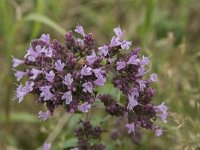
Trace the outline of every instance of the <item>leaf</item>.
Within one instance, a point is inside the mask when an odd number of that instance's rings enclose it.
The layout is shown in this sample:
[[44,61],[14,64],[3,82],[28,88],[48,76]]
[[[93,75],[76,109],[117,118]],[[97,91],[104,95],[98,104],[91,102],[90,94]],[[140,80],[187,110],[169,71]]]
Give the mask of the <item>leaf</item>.
[[77,146],[77,142],[78,142],[77,138],[72,138],[68,139],[65,143],[64,142],[63,149],[76,147]]
[[24,21],[31,21],[40,22],[52,28],[59,33],[63,35],[66,33],[65,29],[58,24],[54,21],[48,17],[44,15],[37,13],[32,13],[28,14],[28,15],[24,17]]
[[97,91],[101,94],[109,94],[116,98],[117,101],[121,100],[120,99],[121,93],[122,95],[121,91],[120,91],[114,87],[114,85],[110,83],[108,83],[103,86],[97,88]]

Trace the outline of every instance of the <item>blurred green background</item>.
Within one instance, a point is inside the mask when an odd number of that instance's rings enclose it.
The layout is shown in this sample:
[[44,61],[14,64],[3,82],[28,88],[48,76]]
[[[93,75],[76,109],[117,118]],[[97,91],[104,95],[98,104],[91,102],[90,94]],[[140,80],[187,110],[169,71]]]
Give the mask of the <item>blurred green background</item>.
[[56,38],[64,42],[63,36],[65,31],[72,30],[78,23],[85,27],[86,32],[93,32],[98,44],[104,44],[111,39],[113,33],[112,29],[120,25],[126,32],[127,39],[133,41],[133,47],[142,47],[142,53],[151,56],[151,70],[159,75],[159,81],[154,85],[157,90],[156,96],[154,99],[155,104],[160,104],[163,100],[168,105],[170,113],[165,129],[164,135],[158,138],[150,131],[143,131],[143,138],[140,145],[133,145],[129,139],[127,144],[123,145],[115,141],[107,141],[108,149],[123,150],[121,149],[155,150],[160,149],[191,150],[200,149],[200,82],[200,0],[105,0],[0,0],[0,150],[33,150],[39,148],[45,140],[53,142],[53,149],[67,149],[75,140],[70,136],[73,132],[73,127],[80,116],[77,115],[69,119],[69,115],[64,114],[63,109],[57,110],[53,118],[45,122],[40,122],[37,116],[39,110],[44,110],[43,106],[35,104],[33,96],[28,96],[20,105],[16,101],[12,101],[16,81],[13,76],[13,72],[11,66],[11,55],[22,58],[29,44],[31,39],[39,37],[43,33],[50,33],[51,38]]

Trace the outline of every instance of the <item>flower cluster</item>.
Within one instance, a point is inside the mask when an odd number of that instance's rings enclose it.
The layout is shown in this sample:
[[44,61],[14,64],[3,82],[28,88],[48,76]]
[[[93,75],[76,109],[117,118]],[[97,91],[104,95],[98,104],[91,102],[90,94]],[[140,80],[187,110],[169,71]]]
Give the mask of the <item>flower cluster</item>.
[[[39,111],[39,118],[42,120],[46,120],[51,115],[53,115],[54,109],[60,105],[64,107],[66,111],[72,113],[81,112],[86,113],[90,111],[98,98],[104,104],[106,112],[111,115],[117,117],[123,117],[128,119],[125,125],[128,133],[133,134],[140,127],[146,128],[154,131],[158,137],[162,134],[162,129],[154,123],[157,118],[160,118],[165,124],[167,121],[167,108],[164,103],[156,106],[152,103],[152,99],[156,91],[149,85],[157,80],[157,76],[155,73],[151,74],[146,80],[144,77],[148,73],[147,66],[149,63],[149,58],[144,56],[140,56],[140,48],[129,50],[132,43],[124,39],[124,32],[120,27],[114,28],[115,36],[113,36],[110,42],[100,47],[96,47],[94,38],[92,33],[86,34],[82,26],[78,25],[74,31],[81,36],[76,39],[71,31],[65,34],[65,44],[63,45],[56,40],[50,41],[50,34],[44,34],[38,39],[33,40],[28,48],[23,60],[18,59],[13,57],[13,67],[15,71],[15,76],[18,81],[22,81],[16,89],[15,98],[21,103],[27,94],[31,93],[37,96],[36,102],[46,104],[47,110],[46,112]],[[111,84],[122,93],[120,100],[116,101],[114,97],[108,93],[101,96],[96,89],[101,86],[103,86],[108,83]],[[20,65],[24,65],[24,70],[15,70]]]
[[76,148],[78,148],[78,150],[105,150],[105,146],[102,144],[93,144],[89,143],[91,139],[92,140],[95,141],[93,140],[99,141],[100,139],[100,137],[103,131],[102,130],[100,126],[97,126],[93,127],[89,121],[81,121],[80,124],[81,122],[81,127],[75,129],[75,134],[78,140],[78,144]]

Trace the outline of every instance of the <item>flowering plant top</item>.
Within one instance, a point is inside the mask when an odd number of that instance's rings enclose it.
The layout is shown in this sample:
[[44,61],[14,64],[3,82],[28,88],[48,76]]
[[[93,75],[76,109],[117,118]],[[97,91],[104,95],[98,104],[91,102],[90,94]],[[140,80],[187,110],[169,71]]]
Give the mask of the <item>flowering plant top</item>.
[[[148,71],[146,66],[149,64],[149,58],[145,56],[140,56],[140,48],[137,48],[129,50],[132,43],[124,39],[124,32],[120,27],[114,28],[115,36],[112,37],[111,41],[104,45],[99,47],[95,46],[95,41],[92,33],[86,34],[82,26],[78,25],[74,31],[80,35],[79,38],[75,38],[70,30],[65,36],[65,44],[63,45],[56,40],[55,39],[51,42],[49,34],[44,34],[38,39],[33,40],[28,48],[23,60],[18,59],[13,57],[13,67],[15,68],[21,65],[25,66],[23,70],[16,70],[15,76],[18,82],[24,79],[25,83],[20,83],[16,89],[15,98],[19,103],[23,101],[25,95],[31,93],[37,96],[36,102],[39,103],[46,104],[47,110],[46,112],[39,112],[39,117],[41,120],[45,120],[51,115],[53,115],[55,108],[61,105],[67,112],[72,113],[80,112],[87,113],[92,109],[96,101],[99,100],[104,104],[106,112],[112,116],[128,118],[125,126],[127,129],[128,133],[134,133],[140,127],[154,130],[157,136],[162,135],[162,129],[153,123],[158,117],[166,124],[167,112],[167,108],[164,103],[157,106],[153,105],[152,101],[155,91],[151,86],[151,83],[157,81],[157,76],[155,73],[151,74],[149,78],[145,80],[144,76]],[[114,87],[120,91],[125,99],[124,103],[117,102],[113,96],[108,93],[106,94],[101,94],[97,92],[97,87],[103,86],[108,83],[112,83]]]

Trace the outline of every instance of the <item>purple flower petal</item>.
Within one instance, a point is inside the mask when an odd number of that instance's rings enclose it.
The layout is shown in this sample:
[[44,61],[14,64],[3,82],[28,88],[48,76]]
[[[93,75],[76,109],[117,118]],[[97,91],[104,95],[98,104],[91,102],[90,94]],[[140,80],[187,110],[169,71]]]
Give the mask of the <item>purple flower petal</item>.
[[129,42],[125,40],[124,39],[121,43],[121,48],[124,49],[128,50],[132,44],[132,42]]
[[92,65],[97,59],[96,53],[93,51],[91,55],[87,56],[86,59],[88,61],[89,65]]
[[44,101],[51,100],[49,99],[53,98],[54,95],[52,94],[50,90],[52,87],[53,86],[42,86],[44,87],[40,87],[40,92],[41,90],[40,97],[43,97]]
[[128,64],[132,64],[136,65],[141,61],[136,57],[138,56],[134,55],[132,56],[131,56],[127,63]]
[[72,100],[72,95],[71,91],[67,91],[69,92],[65,92],[62,97],[62,100],[65,100],[65,104],[70,104]]
[[167,123],[167,119],[166,121],[168,115],[168,111],[167,113],[168,109],[167,107],[164,103],[163,101],[163,103],[159,104],[161,105],[155,106],[154,107],[156,114],[157,117],[161,118],[161,120],[165,123]]
[[82,68],[81,73],[81,75],[85,76],[92,75],[92,68],[91,67],[87,67],[86,65]]
[[74,31],[80,34],[84,37],[85,37],[85,33],[83,27],[79,25],[77,25],[75,30]]
[[156,73],[154,73],[150,75],[150,81],[155,82],[156,81],[158,77]]
[[66,75],[65,76],[63,83],[68,86],[70,86],[72,84],[73,80],[72,75],[69,73]]
[[50,44],[50,35],[48,34],[42,34],[40,38],[40,39],[48,45]]
[[126,124],[126,127],[128,130],[129,135],[131,133],[135,133],[135,124],[133,123],[129,124]]
[[162,135],[163,134],[163,130],[159,128],[158,127],[155,131],[156,136],[158,136],[158,137]]
[[65,65],[65,64],[60,61],[62,60],[57,60],[55,63],[55,67],[57,71],[62,72]]
[[129,110],[133,110],[134,107],[138,105],[138,101],[136,100],[135,93],[134,93],[128,96],[128,98],[129,102],[127,107]]
[[98,86],[103,86],[105,84],[106,80],[107,79],[103,77],[103,75],[99,76],[98,77],[93,83]]
[[91,106],[92,105],[87,102],[83,103],[82,105],[78,106],[78,109],[82,112],[88,112],[91,107]]
[[38,70],[34,68],[29,72],[33,75],[29,78],[35,80],[38,76],[38,75],[42,73],[42,71],[40,70]]
[[124,35],[124,32],[126,31],[122,31],[120,27],[117,27],[113,29],[113,30],[117,36],[117,38],[118,36],[120,40],[122,40]]
[[99,52],[100,55],[103,56],[107,56],[108,54],[108,50],[109,50],[107,45],[105,45],[103,46],[98,48]]
[[27,76],[27,72],[20,71],[14,70],[17,72],[14,74],[17,79],[17,81],[20,81],[26,74]]
[[44,143],[43,148],[43,150],[50,150],[51,148],[51,143]]
[[22,64],[24,64],[25,61],[23,60],[18,59],[14,57],[11,58],[13,58],[12,63],[13,61],[13,65],[12,65],[14,68]]
[[87,82],[83,84],[82,87],[84,87],[83,91],[86,92],[92,93],[93,87],[92,83],[91,82]]
[[50,117],[50,113],[48,109],[46,112],[44,112],[40,111],[38,114],[38,116],[41,121],[45,121]]
[[24,87],[21,83],[19,86],[18,86],[16,91],[14,99],[19,99],[18,103],[19,101],[19,103],[22,102],[23,99],[25,95],[26,95],[32,91],[33,89],[34,83],[32,82],[26,82]]
[[48,73],[49,72],[45,73],[46,77],[44,77],[48,80],[46,81],[53,82],[55,75],[55,74],[52,70]]
[[92,70],[97,78],[101,76],[106,73],[106,72],[101,69],[102,68],[96,68],[98,69],[94,69]]
[[126,67],[126,63],[123,61],[119,62],[117,62],[116,66],[117,64],[117,68],[115,69],[120,70]]

